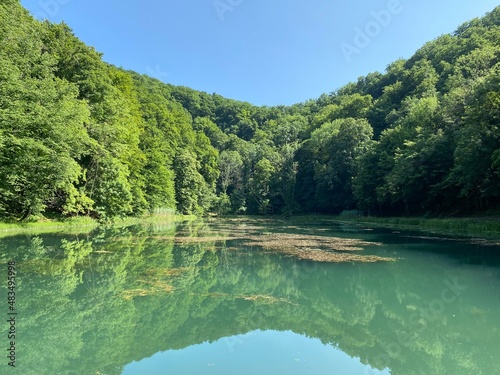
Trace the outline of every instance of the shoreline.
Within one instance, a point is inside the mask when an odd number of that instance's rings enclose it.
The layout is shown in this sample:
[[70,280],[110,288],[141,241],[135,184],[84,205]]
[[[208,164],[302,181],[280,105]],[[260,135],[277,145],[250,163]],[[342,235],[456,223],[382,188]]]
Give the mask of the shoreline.
[[138,217],[128,217],[121,219],[115,219],[107,223],[101,223],[96,220],[89,217],[58,218],[52,219],[44,218],[36,221],[26,222],[10,222],[0,221],[0,238],[24,234],[33,234],[61,232],[70,233],[87,233],[100,226],[105,226],[118,227],[142,224],[169,223],[175,223],[197,219],[197,217],[190,215],[175,215],[177,214],[157,215],[153,214],[148,216]]
[[[423,231],[435,233],[471,236],[479,235],[500,238],[500,217],[493,216],[489,217],[469,217],[459,218],[455,217],[443,218],[403,217],[382,217],[330,215],[306,215],[293,216],[285,219],[281,216],[252,216],[240,215],[218,216],[217,219],[244,219],[282,221],[290,222],[299,225],[316,223],[320,221],[330,222],[330,221],[394,229]],[[143,224],[166,223],[175,223],[194,220],[207,220],[193,215],[161,214],[153,214],[141,217],[129,217],[121,219],[115,219],[108,223],[101,223],[89,217],[58,218],[50,219],[44,218],[37,221],[25,222],[0,222],[0,238],[14,235],[32,233],[49,233],[53,232],[86,233],[100,226],[108,226],[117,227]]]
[[407,217],[389,217],[385,218],[381,217],[345,217],[339,216],[335,218],[339,221],[386,228],[423,231],[437,233],[470,236],[482,235],[480,236],[490,236],[500,238],[500,218],[496,217],[473,217],[455,218],[457,217],[441,218]]

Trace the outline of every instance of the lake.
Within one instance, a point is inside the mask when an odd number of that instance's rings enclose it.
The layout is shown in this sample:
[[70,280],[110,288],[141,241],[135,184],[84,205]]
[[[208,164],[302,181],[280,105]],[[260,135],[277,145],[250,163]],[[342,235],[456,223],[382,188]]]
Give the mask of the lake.
[[320,218],[295,224],[285,222],[247,218],[160,225],[138,225],[120,228],[98,228],[88,233],[23,234],[0,239],[2,286],[1,312],[4,318],[0,346],[7,354],[10,346],[7,289],[8,261],[16,261],[15,332],[15,369],[8,367],[9,358],[3,354],[0,374],[48,375],[231,374],[323,374],[376,375],[500,374],[500,246],[498,241],[372,228]]

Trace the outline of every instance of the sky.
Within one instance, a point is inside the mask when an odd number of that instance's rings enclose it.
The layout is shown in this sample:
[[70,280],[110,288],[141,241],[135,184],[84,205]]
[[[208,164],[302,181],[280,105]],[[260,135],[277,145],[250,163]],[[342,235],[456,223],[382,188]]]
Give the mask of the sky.
[[135,375],[192,374],[221,375],[276,374],[283,373],[288,375],[305,374],[328,375],[334,374],[339,375],[389,375],[389,368],[379,371],[361,363],[360,359],[351,357],[330,344],[324,344],[318,339],[310,338],[288,331],[284,332],[272,331],[254,331],[241,335],[223,338],[214,342],[207,342],[179,350],[172,350],[158,353],[149,358],[126,365],[121,375]]
[[103,54],[103,59],[111,64],[155,77],[165,82],[252,103],[256,105],[290,105],[319,97],[322,93],[329,93],[373,71],[383,72],[390,63],[400,58],[409,58],[424,44],[444,34],[453,32],[461,24],[492,10],[498,4],[498,0],[358,0],[354,1],[322,0],[21,0],[21,4],[37,18],[59,23],[63,21],[71,27],[77,37]]

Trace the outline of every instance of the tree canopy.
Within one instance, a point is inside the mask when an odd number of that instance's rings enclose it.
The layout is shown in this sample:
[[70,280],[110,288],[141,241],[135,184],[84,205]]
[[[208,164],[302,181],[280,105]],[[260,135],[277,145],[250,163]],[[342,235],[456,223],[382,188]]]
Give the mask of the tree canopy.
[[311,212],[339,213],[347,209],[382,215],[455,214],[498,208],[500,204],[500,46],[500,7],[459,27],[453,34],[444,35],[426,44],[409,59],[392,62],[383,73],[374,72],[318,98],[291,106],[261,107],[184,87],[176,86],[104,63],[99,53],[79,40],[67,25],[36,21],[17,1],[3,1],[0,7],[0,195],[0,216],[20,219],[46,212],[54,212],[66,215],[90,215],[104,219],[167,208],[186,213],[202,214],[207,212],[261,214]]

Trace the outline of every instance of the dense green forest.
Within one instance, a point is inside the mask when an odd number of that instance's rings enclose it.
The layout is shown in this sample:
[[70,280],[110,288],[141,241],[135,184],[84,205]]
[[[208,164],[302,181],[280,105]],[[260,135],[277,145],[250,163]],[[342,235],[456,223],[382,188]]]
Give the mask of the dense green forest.
[[175,86],[107,64],[99,53],[76,38],[67,25],[35,21],[17,0],[2,0],[0,12],[0,217],[22,219],[49,211],[67,216],[88,215],[102,219],[169,209],[188,214],[220,213],[257,214],[338,213],[347,210],[359,210],[372,215],[414,215],[463,214],[498,208],[500,204],[500,6],[485,16],[462,25],[452,34],[442,36],[426,44],[409,59],[392,62],[383,73],[372,73],[329,94],[292,106],[260,107],[183,87]]

